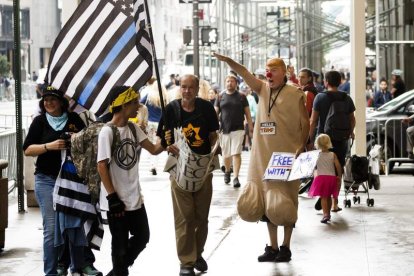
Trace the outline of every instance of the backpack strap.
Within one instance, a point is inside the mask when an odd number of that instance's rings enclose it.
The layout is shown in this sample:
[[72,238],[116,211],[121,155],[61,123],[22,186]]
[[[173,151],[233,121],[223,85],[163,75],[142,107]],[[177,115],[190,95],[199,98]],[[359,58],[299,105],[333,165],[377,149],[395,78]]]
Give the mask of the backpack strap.
[[134,125],[132,122],[128,121],[128,123],[127,123],[129,128],[131,131],[134,137],[135,142],[136,146],[138,144],[138,140],[135,126]]
[[117,147],[121,140],[119,131],[116,125],[115,125],[109,121],[105,125],[111,128],[111,129],[113,133],[113,138],[111,146],[111,155],[113,155]]

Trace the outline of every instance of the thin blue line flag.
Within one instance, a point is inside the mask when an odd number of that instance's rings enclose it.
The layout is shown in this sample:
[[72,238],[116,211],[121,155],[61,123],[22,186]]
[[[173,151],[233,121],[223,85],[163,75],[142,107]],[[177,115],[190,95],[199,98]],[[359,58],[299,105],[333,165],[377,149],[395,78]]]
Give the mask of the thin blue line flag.
[[108,93],[112,87],[124,85],[133,87],[137,90],[145,84],[152,75],[153,66],[149,33],[147,27],[144,0],[82,0],[72,16],[64,26],[55,41],[52,49],[47,72],[45,82],[62,91],[80,105],[99,116],[105,113],[108,105],[107,101]]

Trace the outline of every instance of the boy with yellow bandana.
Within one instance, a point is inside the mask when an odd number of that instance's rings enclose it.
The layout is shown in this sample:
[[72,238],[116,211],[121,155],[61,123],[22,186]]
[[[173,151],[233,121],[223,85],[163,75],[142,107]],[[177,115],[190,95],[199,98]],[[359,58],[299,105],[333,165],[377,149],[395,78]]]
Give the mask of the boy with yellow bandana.
[[108,222],[112,238],[112,256],[113,270],[107,275],[128,275],[128,267],[132,265],[139,254],[146,246],[149,240],[149,229],[147,216],[140,187],[138,170],[139,148],[144,148],[152,154],[158,154],[164,150],[159,143],[155,145],[150,142],[144,132],[134,124],[130,124],[134,127],[128,126],[128,119],[136,117],[139,104],[139,94],[131,87],[120,86],[112,89],[109,95],[110,103],[109,110],[114,115],[110,123],[118,128],[120,135],[120,142],[112,155],[111,150],[113,131],[109,126],[104,126],[99,133],[97,159],[99,172],[104,189],[101,189],[100,206],[102,210],[108,211]]

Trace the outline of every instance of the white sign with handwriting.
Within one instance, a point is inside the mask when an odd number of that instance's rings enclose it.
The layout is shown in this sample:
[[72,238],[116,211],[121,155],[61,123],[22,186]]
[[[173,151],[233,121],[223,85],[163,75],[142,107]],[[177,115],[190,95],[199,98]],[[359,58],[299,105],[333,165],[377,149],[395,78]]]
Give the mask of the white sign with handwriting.
[[278,152],[274,152],[271,157],[263,177],[264,180],[282,180],[289,181],[298,179],[305,178],[312,176],[319,156],[320,150],[315,150],[301,153],[296,160],[294,153]]

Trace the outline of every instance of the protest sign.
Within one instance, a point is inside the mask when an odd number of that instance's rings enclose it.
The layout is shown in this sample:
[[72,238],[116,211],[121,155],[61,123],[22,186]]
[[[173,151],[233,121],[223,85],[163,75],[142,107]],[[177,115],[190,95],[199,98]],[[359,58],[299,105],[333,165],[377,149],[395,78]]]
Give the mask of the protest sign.
[[289,181],[298,179],[307,178],[311,177],[312,176],[319,156],[320,150],[313,150],[315,151],[302,152],[294,162],[288,179]]
[[214,170],[221,168],[217,156],[215,153],[218,147],[218,142],[213,148],[212,153],[205,155],[201,155],[193,152],[188,145],[180,129],[174,129],[175,141],[176,141],[175,145],[179,148],[180,152],[179,156],[169,155],[164,170],[165,172],[169,172],[171,176],[175,179],[179,187],[187,191],[194,192],[198,191],[202,186],[208,174],[209,174]]
[[294,158],[295,155],[293,153],[279,152],[274,152],[271,157],[270,159],[264,175],[264,179],[267,180],[287,180],[291,169],[293,164]]
[[320,151],[319,149],[314,151],[304,152],[299,155],[297,159],[294,158],[295,154],[291,153],[281,152],[274,152],[270,159],[263,178],[265,180],[279,180],[290,181],[298,179],[305,178],[312,176],[313,174]]

